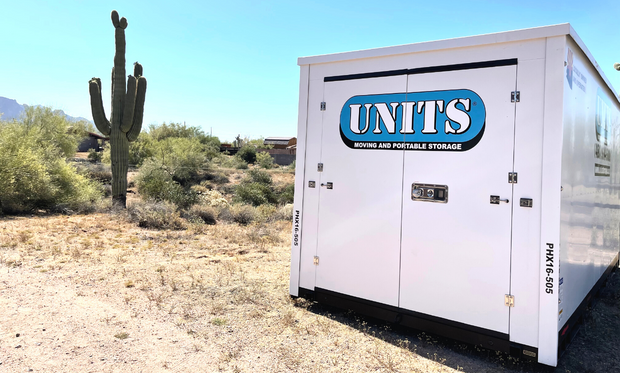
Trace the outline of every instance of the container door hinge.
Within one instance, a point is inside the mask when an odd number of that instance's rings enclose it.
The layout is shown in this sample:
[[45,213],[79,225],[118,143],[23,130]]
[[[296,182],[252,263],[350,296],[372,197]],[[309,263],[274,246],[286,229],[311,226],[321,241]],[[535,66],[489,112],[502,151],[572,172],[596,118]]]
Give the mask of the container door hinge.
[[512,295],[506,294],[505,297],[505,305],[509,307],[514,307],[514,296]]
[[508,183],[515,184],[517,183],[518,179],[518,173],[516,172],[509,172],[508,179]]
[[320,109],[321,111],[325,111],[326,109],[326,102],[321,102],[320,105]]
[[315,265],[319,265],[319,258],[318,256],[314,256],[313,259],[313,264]]
[[512,92],[511,93],[511,103],[520,102],[520,91],[514,91]]

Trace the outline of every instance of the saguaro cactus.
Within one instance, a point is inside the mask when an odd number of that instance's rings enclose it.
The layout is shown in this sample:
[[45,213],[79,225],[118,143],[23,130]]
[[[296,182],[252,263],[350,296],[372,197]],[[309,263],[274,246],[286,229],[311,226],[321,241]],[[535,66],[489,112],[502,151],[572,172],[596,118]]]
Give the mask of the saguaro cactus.
[[120,18],[115,9],[111,14],[112,22],[115,28],[115,44],[116,48],[112,73],[112,93],[111,116],[109,122],[105,115],[101,93],[101,80],[93,77],[89,82],[92,114],[96,126],[103,135],[110,136],[112,179],[112,199],[114,205],[126,206],[127,179],[129,148],[129,143],[136,140],[141,130],[146,89],[147,85],[146,78],[142,76],[143,68],[138,62],[134,63],[134,76],[129,75],[125,86],[125,29],[128,24],[126,18]]

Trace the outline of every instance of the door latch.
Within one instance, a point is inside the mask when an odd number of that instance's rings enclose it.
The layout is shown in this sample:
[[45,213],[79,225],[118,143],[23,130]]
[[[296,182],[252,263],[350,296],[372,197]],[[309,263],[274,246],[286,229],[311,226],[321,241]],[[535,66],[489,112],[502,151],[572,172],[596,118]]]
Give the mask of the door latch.
[[321,187],[326,187],[328,189],[333,189],[333,184],[332,182],[329,182],[325,183],[321,183]]
[[495,204],[499,205],[501,201],[502,202],[509,203],[509,199],[500,199],[500,196],[492,195],[490,197],[490,204]]

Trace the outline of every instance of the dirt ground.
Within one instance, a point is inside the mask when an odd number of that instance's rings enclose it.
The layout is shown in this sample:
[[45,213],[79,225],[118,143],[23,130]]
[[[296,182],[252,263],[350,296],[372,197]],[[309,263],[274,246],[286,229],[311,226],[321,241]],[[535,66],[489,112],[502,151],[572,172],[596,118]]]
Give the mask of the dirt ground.
[[184,231],[158,231],[139,228],[119,214],[98,213],[89,215],[0,217],[0,372],[416,372],[620,372],[620,276],[615,273],[586,318],[582,329],[561,359],[558,368],[552,369],[517,360],[506,355],[407,329],[398,328],[348,312],[288,297],[290,222],[258,223],[246,227],[230,224],[211,226],[193,226]]

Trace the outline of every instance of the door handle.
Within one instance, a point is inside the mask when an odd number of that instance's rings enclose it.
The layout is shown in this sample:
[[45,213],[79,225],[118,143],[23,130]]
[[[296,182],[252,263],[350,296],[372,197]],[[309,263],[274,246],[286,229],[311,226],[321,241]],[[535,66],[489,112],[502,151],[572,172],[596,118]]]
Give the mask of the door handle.
[[328,189],[333,189],[333,184],[332,182],[329,182],[325,183],[320,183],[321,187],[326,187]]
[[495,195],[491,195],[490,198],[490,203],[493,204],[500,204],[500,202],[509,203],[509,199],[500,199],[500,197]]

